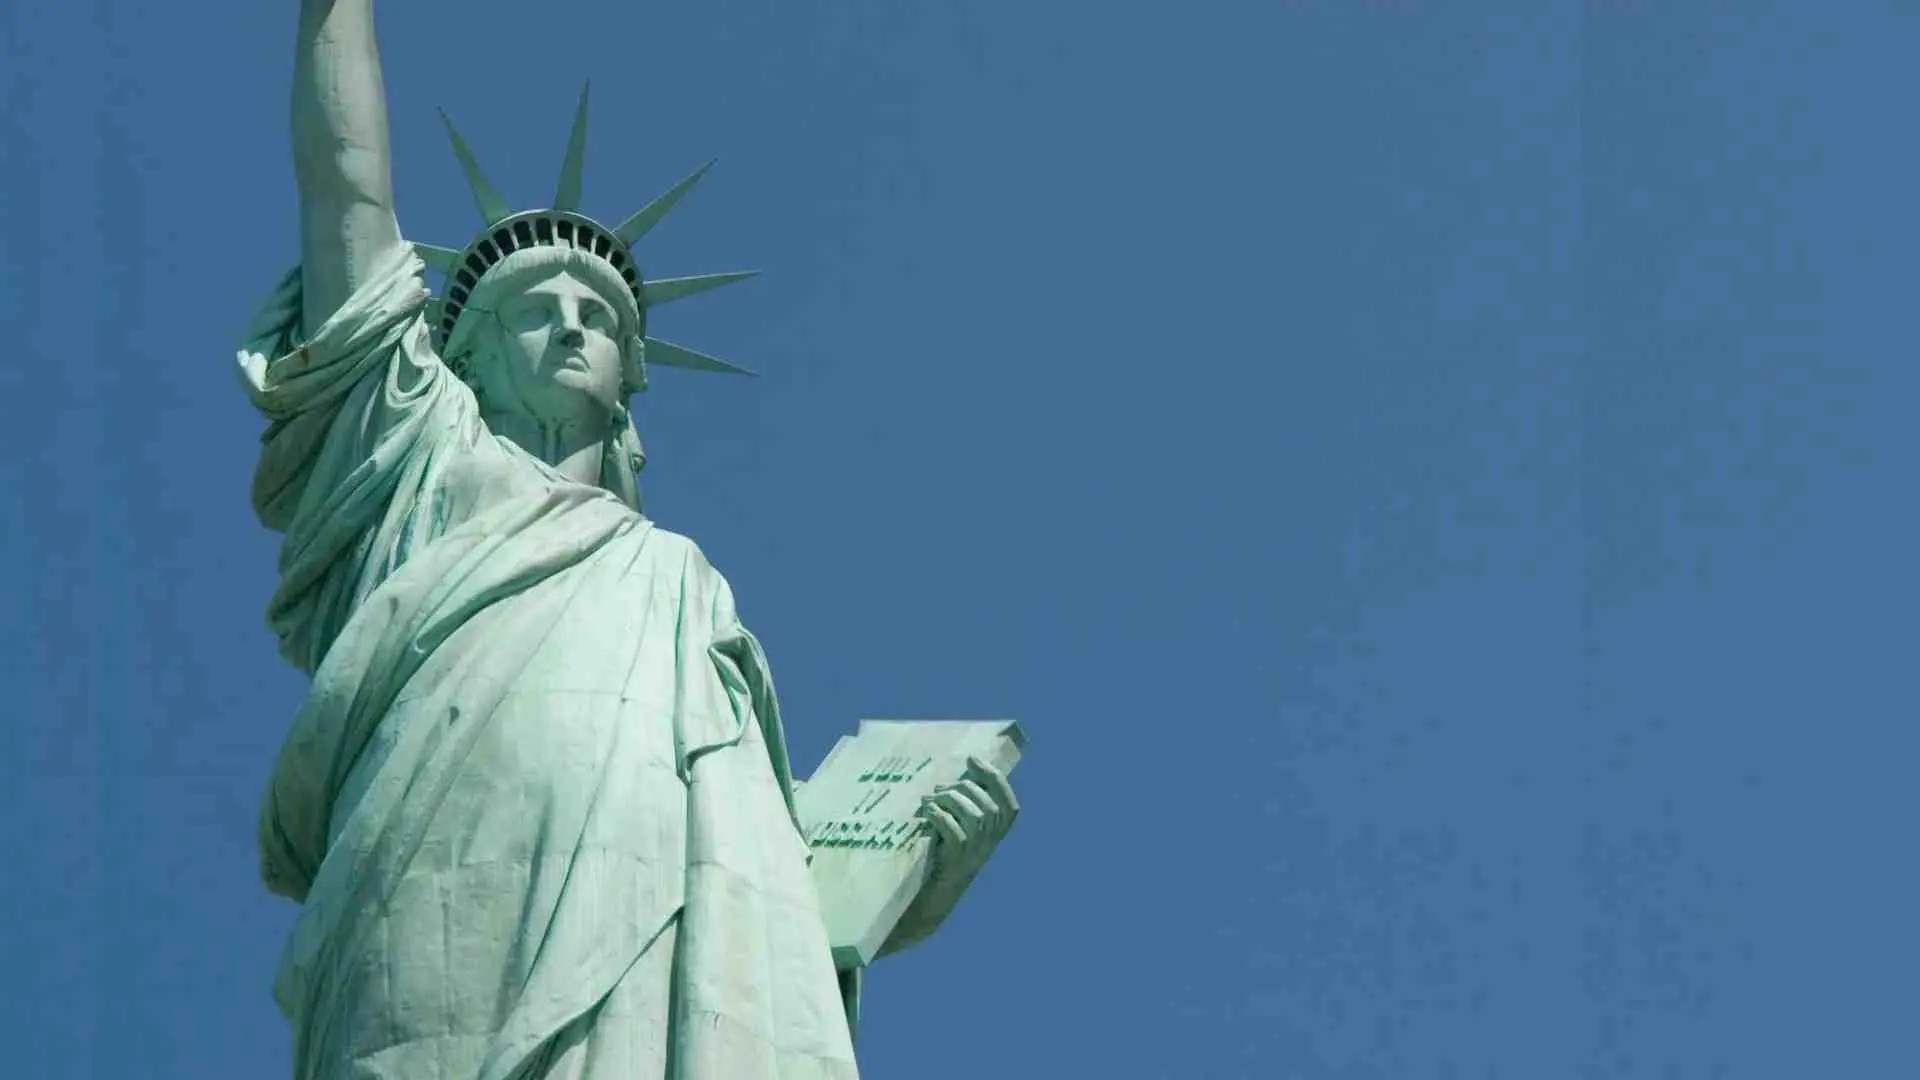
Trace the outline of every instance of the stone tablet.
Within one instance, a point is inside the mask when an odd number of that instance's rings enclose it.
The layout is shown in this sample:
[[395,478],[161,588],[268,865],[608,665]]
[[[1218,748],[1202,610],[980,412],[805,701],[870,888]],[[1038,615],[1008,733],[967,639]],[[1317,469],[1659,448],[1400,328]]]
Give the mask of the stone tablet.
[[796,796],[797,812],[812,851],[812,870],[836,966],[844,971],[862,968],[873,960],[930,872],[932,838],[917,815],[924,797],[963,778],[969,756],[976,756],[1004,772],[1012,772],[1026,739],[1016,721],[862,721],[855,734],[842,737]]

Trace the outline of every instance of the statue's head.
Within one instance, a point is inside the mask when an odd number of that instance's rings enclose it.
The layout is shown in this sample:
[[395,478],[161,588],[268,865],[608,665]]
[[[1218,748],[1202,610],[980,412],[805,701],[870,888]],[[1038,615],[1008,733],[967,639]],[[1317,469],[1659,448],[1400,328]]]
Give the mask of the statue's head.
[[447,277],[443,296],[430,304],[429,321],[442,355],[491,410],[519,413],[542,421],[563,423],[605,418],[611,438],[624,437],[631,451],[621,459],[636,469],[642,462],[627,414],[626,397],[647,387],[648,364],[747,374],[730,363],[646,335],[648,310],[667,302],[749,277],[752,273],[728,273],[647,281],[641,276],[631,248],[705,174],[710,162],[612,229],[578,213],[587,101],[583,90],[552,208],[513,213],[489,184],[450,120],[447,129],[487,227],[462,250],[415,243],[416,253]]
[[466,313],[442,350],[448,362],[474,389],[488,411],[523,414],[544,424],[604,426],[622,413],[628,396],[646,387],[644,326],[639,306],[604,261],[584,252],[540,247],[511,254],[483,277],[469,296]]

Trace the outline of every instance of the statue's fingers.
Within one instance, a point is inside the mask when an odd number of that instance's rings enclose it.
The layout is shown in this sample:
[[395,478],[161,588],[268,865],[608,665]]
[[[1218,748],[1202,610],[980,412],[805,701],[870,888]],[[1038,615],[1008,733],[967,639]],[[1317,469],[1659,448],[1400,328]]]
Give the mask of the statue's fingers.
[[1009,821],[1020,812],[1019,802],[1004,772],[979,757],[970,757],[968,776],[985,787],[1002,809],[1006,812]]
[[964,831],[952,814],[936,803],[929,801],[923,805],[920,814],[929,824],[930,830],[938,838],[957,848],[964,845],[966,837]]
[[961,824],[970,839],[985,830],[989,823],[986,812],[955,786],[938,790],[929,797],[931,802],[945,810]]
[[1004,817],[1004,809],[981,784],[971,779],[964,778],[953,787],[979,807],[990,821],[997,823]]

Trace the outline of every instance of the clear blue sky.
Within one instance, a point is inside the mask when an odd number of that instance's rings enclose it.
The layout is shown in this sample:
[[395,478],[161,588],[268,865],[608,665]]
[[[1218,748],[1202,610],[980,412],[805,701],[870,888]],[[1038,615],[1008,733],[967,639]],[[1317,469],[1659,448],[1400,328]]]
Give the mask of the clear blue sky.
[[[595,85],[585,208],[615,219],[711,155],[722,164],[641,250],[650,274],[762,267],[763,278],[662,312],[657,330],[764,371],[756,382],[664,372],[640,405],[652,516],[703,543],[769,649],[803,769],[861,716],[1019,716],[1033,739],[1016,779],[1028,813],[946,931],[872,973],[861,1049],[869,1076],[1450,1078],[1911,1076],[1920,1070],[1909,1028],[1920,956],[1914,681],[1916,373],[1911,315],[1920,186],[1920,9],[1901,3],[1422,0],[1191,3],[385,0],[381,14],[404,231],[457,247],[476,223],[433,109],[447,106],[516,206],[548,198],[580,80]],[[294,1],[200,5],[17,1],[0,6],[0,832],[0,1040],[10,1077],[284,1076],[289,1042],[268,990],[290,907],[256,883],[252,827],[266,768],[303,689],[262,624],[276,551],[246,506],[258,430],[230,367],[248,313],[297,253],[285,120]]]

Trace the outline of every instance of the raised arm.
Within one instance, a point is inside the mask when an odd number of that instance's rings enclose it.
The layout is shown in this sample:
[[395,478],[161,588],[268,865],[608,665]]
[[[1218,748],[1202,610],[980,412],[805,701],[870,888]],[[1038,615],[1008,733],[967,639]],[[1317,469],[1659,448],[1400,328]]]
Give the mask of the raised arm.
[[301,0],[291,107],[293,154],[301,207],[304,335],[310,338],[402,241],[393,207],[387,110],[372,21],[372,0]]

